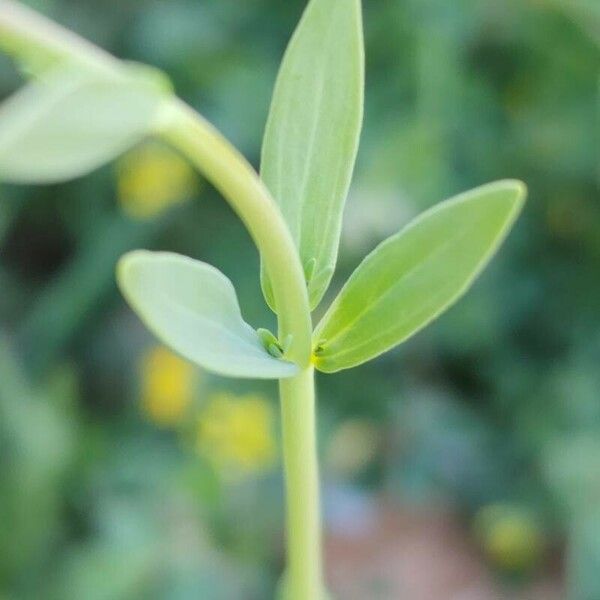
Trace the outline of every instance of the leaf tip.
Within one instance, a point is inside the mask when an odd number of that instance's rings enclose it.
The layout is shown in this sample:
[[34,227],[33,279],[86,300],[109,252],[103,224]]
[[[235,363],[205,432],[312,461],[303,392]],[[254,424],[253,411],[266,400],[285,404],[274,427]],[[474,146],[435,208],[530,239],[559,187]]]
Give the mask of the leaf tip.
[[506,191],[511,193],[511,200],[515,209],[520,210],[524,204],[528,193],[528,189],[526,185],[523,181],[516,179],[506,179],[497,181],[489,185],[504,189]]
[[127,297],[127,288],[133,274],[133,271],[139,266],[141,262],[148,259],[153,253],[147,250],[137,249],[128,252],[124,254],[118,259],[115,270],[116,272],[116,280],[119,288],[123,294]]

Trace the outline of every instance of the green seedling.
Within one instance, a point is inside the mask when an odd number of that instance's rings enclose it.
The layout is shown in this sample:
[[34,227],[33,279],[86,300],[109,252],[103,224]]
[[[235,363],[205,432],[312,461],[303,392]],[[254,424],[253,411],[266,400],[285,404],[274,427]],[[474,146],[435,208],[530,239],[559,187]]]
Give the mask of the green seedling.
[[330,373],[359,365],[405,341],[448,308],[466,291],[505,238],[523,205],[526,187],[518,181],[506,180],[485,185],[446,201],[429,210],[373,250],[356,269],[313,331],[311,314],[328,288],[336,263],[344,204],[350,184],[362,122],[364,79],[364,56],[360,0],[310,0],[289,45],[278,75],[264,138],[260,177],[233,146],[201,116],[175,96],[166,76],[151,68],[120,61],[32,11],[9,0],[0,0],[0,47],[14,57],[33,80],[0,108],[0,180],[22,183],[51,183],[85,175],[149,136],[160,137],[184,154],[223,195],[247,227],[260,253],[262,290],[278,319],[277,335],[263,329],[256,330],[244,321],[232,283],[215,268],[199,261],[167,252],[134,251],[122,257],[117,268],[118,284],[128,302],[155,335],[179,354],[203,368],[225,376],[279,380],[287,506],[287,567],[280,594],[287,600],[313,600],[327,597],[322,580],[318,470],[316,446],[314,370]]

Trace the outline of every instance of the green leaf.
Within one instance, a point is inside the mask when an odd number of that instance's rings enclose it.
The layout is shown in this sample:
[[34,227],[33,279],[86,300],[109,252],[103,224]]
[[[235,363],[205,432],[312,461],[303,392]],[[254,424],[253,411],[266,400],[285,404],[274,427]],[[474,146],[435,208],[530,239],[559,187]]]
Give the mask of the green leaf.
[[522,207],[527,189],[521,182],[506,180],[485,185],[450,199],[425,212],[397,234],[387,239],[366,257],[349,279],[314,332],[316,368],[325,372],[332,372],[358,365],[375,357],[410,337],[439,315],[465,293],[504,239]]
[[121,257],[117,270],[117,279],[123,295],[145,324],[160,340],[187,359],[210,371],[226,376],[267,379],[277,379],[293,376],[298,370],[295,364],[275,358],[268,353],[255,330],[243,320],[233,285],[224,275],[212,266],[177,254],[164,252],[134,251]]
[[137,143],[157,126],[163,110],[171,96],[168,86],[152,70],[135,66],[127,66],[112,74],[87,73],[74,68],[60,68],[29,84],[0,106],[0,179],[15,183],[48,183],[66,180],[83,175],[107,162]]
[[[286,51],[276,83],[262,149],[261,177],[280,206],[297,246],[306,272],[311,308],[318,304],[330,283],[337,256],[343,210],[353,171],[362,121],[364,80],[364,56],[360,0],[312,0],[307,7]],[[265,296],[271,307],[275,309],[266,274],[263,268],[262,279]]]

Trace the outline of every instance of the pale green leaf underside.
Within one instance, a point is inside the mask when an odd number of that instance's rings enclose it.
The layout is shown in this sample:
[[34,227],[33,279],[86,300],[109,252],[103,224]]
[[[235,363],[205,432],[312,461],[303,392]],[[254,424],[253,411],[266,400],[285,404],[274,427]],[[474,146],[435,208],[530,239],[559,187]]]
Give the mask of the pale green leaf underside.
[[265,350],[256,331],[243,320],[233,285],[223,274],[210,265],[174,253],[141,251],[131,252],[122,257],[117,268],[117,277],[120,289],[128,302],[149,329],[164,343],[185,358],[208,370],[225,376],[266,379],[278,379],[292,376],[298,372],[296,365],[273,357]]
[[16,183],[50,183],[71,179],[85,174],[103,165],[138,142],[154,128],[170,93],[152,70],[138,67],[126,67],[114,74],[87,73],[70,67],[56,69],[44,75],[41,79],[31,82],[0,106],[0,180]]
[[387,239],[368,255],[351,276],[315,330],[315,361],[318,369],[325,372],[333,372],[366,362],[405,340],[426,325],[456,301],[469,287],[500,245],[520,211],[526,193],[524,185],[517,181],[505,180],[482,186],[446,201],[425,212],[397,234]]
[[[262,149],[261,176],[273,196],[280,206],[300,253],[307,275],[311,309],[317,305],[329,285],[337,257],[343,209],[353,171],[362,121],[364,78],[364,56],[360,0],[312,0],[307,7],[286,51],[276,83]],[[270,305],[274,308],[266,275],[263,269],[263,290]]]

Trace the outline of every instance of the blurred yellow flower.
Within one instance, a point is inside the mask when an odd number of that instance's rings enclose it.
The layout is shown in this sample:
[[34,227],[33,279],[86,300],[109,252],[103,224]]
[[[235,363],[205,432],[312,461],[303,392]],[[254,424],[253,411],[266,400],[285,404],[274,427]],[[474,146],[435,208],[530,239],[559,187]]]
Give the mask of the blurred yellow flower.
[[509,505],[498,504],[485,507],[479,512],[476,518],[476,529],[484,550],[491,563],[498,568],[506,571],[521,572],[529,570],[538,563],[543,553],[543,535],[536,520],[524,510]]
[[219,469],[229,475],[237,476],[266,471],[275,464],[277,450],[273,430],[274,415],[272,406],[264,397],[257,395],[236,396],[230,393],[218,393],[212,397],[202,411],[198,421],[197,438],[197,449]]
[[149,219],[171,206],[186,200],[195,193],[198,187],[198,179],[192,167],[178,154],[167,147],[155,142],[148,142],[131,151],[120,160],[117,167],[117,190],[119,202],[123,211],[129,216],[136,219]]
[[142,408],[147,417],[156,424],[162,426],[174,426],[181,422],[192,400],[196,373],[194,366],[173,353],[163,346],[157,346],[150,349],[142,358],[140,368],[142,391]]

